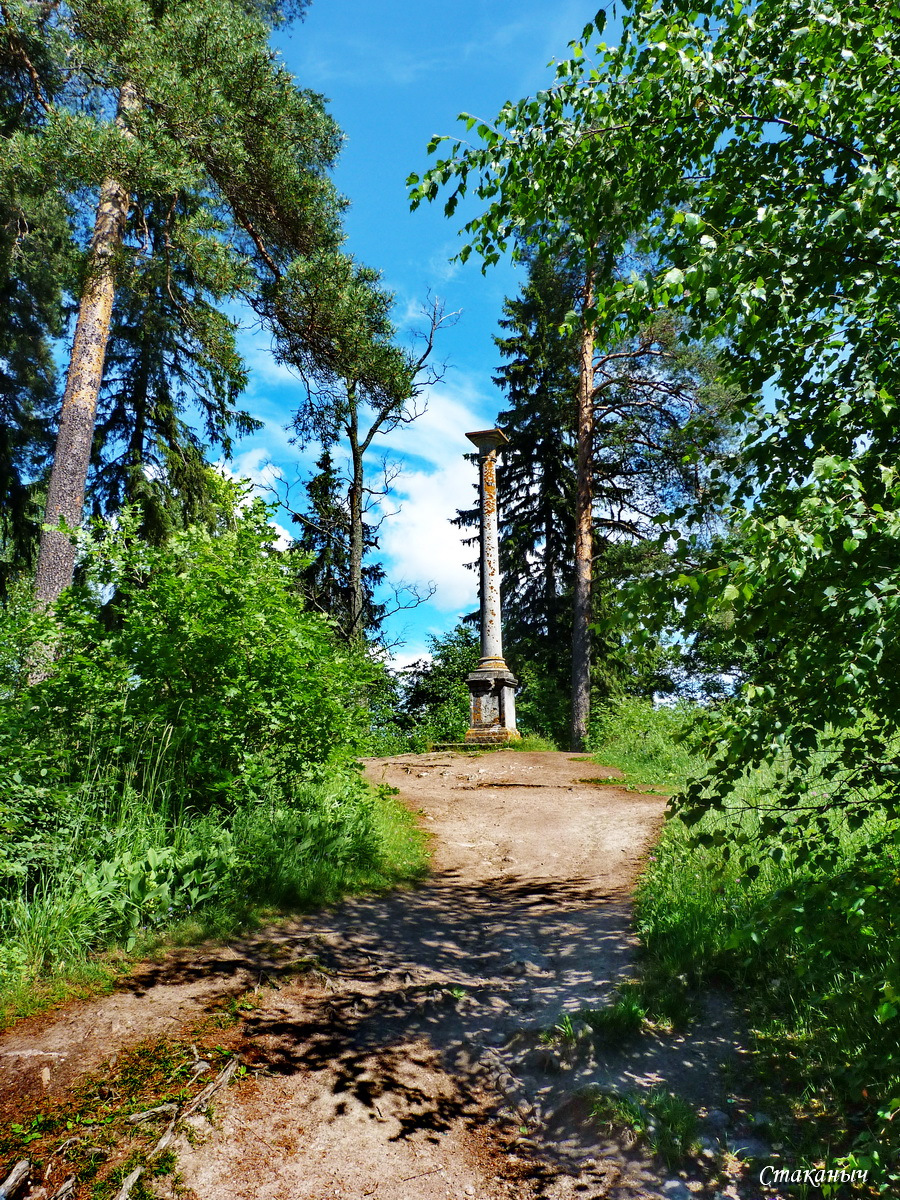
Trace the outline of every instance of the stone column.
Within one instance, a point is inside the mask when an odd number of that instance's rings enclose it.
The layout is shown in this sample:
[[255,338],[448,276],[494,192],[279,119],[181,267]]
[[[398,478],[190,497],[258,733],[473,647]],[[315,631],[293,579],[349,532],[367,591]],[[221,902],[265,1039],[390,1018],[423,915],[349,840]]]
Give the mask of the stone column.
[[471,701],[471,724],[465,739],[467,743],[484,744],[502,743],[518,738],[515,717],[515,679],[503,659],[501,620],[498,523],[495,467],[498,448],[509,441],[499,429],[466,433],[467,438],[477,446],[479,454],[481,515],[481,657],[478,668],[467,677]]

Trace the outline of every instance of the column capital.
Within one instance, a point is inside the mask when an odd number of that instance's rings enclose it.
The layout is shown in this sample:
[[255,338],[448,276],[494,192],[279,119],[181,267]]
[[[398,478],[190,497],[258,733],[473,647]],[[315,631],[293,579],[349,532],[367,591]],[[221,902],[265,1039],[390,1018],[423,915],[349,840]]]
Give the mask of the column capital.
[[469,432],[465,434],[466,438],[476,446],[481,455],[486,455],[509,443],[509,439],[500,429],[495,428],[486,430]]

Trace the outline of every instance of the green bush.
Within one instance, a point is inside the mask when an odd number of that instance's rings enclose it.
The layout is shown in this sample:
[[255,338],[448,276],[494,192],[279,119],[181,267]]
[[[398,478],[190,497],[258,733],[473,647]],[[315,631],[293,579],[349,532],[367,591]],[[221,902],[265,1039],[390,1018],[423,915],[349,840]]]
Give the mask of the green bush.
[[462,742],[470,723],[470,699],[466,679],[468,674],[477,667],[480,655],[479,635],[469,626],[461,623],[447,634],[429,639],[430,660],[421,660],[409,667],[405,673],[404,711],[410,723],[410,749],[425,749],[434,742]]
[[[336,897],[347,888],[382,881],[394,872],[394,859],[413,874],[423,859],[414,833],[390,799],[375,799],[351,761],[367,730],[362,694],[377,668],[339,644],[326,618],[305,611],[294,585],[291,558],[274,551],[264,506],[234,504],[217,532],[192,527],[155,549],[138,542],[128,513],[115,528],[100,525],[81,541],[81,582],[63,595],[53,612],[34,614],[25,605],[9,606],[0,625],[0,755],[6,767],[0,779],[0,977],[9,982],[57,969],[115,941],[132,947],[141,936],[202,912],[228,924],[259,905],[293,906]],[[43,660],[45,677],[29,685],[26,674]]]

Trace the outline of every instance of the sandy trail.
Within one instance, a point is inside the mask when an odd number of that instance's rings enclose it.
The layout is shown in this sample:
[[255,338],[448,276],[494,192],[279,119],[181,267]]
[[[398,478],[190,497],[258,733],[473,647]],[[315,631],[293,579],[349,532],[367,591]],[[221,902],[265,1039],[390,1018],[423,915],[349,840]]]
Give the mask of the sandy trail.
[[421,887],[381,897],[355,899],[212,952],[181,954],[139,973],[116,995],[19,1024],[0,1038],[0,1094],[56,1092],[109,1059],[112,1050],[186,1026],[227,996],[263,984],[243,1026],[241,1052],[252,1076],[216,1099],[214,1119],[178,1144],[182,1184],[201,1200],[453,1200],[506,1198],[638,1200],[714,1195],[699,1171],[670,1176],[646,1156],[604,1138],[589,1119],[585,1088],[669,1086],[706,1109],[724,1103],[720,1067],[740,1053],[728,1018],[718,1013],[685,1037],[645,1037],[634,1047],[569,1056],[543,1046],[539,1036],[564,1014],[608,1004],[617,980],[633,971],[635,944],[629,928],[631,889],[662,822],[664,800],[589,781],[610,772],[567,754],[500,751],[485,756],[439,753],[366,761],[368,778],[397,787],[433,836],[433,873]]

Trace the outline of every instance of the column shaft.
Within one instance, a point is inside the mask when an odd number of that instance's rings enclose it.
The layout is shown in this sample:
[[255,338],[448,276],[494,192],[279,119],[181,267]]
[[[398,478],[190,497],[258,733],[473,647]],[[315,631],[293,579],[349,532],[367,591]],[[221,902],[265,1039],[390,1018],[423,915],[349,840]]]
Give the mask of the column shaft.
[[481,619],[481,666],[505,666],[502,647],[498,522],[496,480],[496,449],[480,455],[481,496],[482,508],[482,585],[483,589]]

